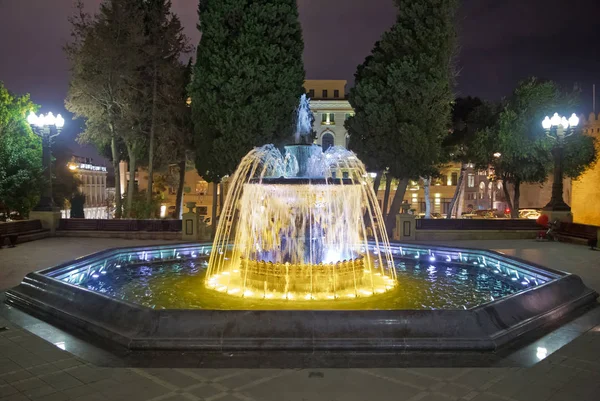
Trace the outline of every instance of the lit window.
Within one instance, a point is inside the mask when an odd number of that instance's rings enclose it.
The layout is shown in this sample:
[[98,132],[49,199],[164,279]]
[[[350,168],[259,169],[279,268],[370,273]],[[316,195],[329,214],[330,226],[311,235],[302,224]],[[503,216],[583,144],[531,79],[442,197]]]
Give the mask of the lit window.
[[469,174],[468,177],[468,186],[469,188],[473,188],[475,185],[475,176],[471,174]]
[[322,116],[322,125],[334,125],[335,123],[335,114],[333,113],[323,113]]

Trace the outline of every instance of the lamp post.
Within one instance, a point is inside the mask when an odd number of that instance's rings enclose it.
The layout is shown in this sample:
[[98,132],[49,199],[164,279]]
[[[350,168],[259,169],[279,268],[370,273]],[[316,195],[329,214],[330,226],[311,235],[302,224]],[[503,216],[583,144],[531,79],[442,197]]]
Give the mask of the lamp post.
[[563,158],[564,142],[566,138],[572,135],[579,123],[579,119],[574,112],[569,119],[556,113],[550,119],[547,115],[541,124],[546,131],[546,135],[554,141],[554,146],[552,150],[552,154],[554,159],[554,179],[552,187],[552,194],[550,202],[543,208],[544,211],[568,214],[571,210],[570,206],[563,201]]
[[51,112],[45,115],[41,114],[39,116],[32,112],[28,116],[27,120],[35,134],[41,137],[43,150],[42,161],[46,183],[38,204],[33,211],[46,212],[54,211],[55,207],[52,194],[51,148],[52,139],[60,134],[65,122],[61,115],[54,116]]

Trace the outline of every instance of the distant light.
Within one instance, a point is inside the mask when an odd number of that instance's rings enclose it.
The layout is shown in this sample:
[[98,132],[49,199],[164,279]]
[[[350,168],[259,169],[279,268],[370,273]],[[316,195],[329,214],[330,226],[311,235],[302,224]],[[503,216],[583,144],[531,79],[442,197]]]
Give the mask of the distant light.
[[569,117],[569,122],[572,127],[577,127],[580,121],[580,120],[576,114],[574,112],[570,118]]
[[165,205],[161,205],[160,210],[160,217],[162,218],[166,217],[167,206]]
[[377,177],[377,173],[372,173],[374,172],[370,173],[369,174],[371,178],[375,178]]
[[433,255],[429,257],[429,260],[432,262],[436,261],[435,255],[434,257]]
[[[492,155],[496,158],[500,158],[502,154],[499,152],[497,152]],[[548,120],[549,121],[548,117],[546,117]]]
[[69,169],[73,171],[77,170],[77,166],[73,164],[70,164],[69,167]]

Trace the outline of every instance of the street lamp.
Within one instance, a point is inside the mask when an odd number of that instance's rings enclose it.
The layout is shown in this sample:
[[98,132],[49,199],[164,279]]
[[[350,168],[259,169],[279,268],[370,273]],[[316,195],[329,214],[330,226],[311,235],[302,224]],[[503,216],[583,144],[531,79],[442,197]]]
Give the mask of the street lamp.
[[554,179],[552,187],[552,194],[550,202],[542,209],[546,211],[561,212],[570,212],[571,208],[563,201],[563,156],[564,142],[566,138],[574,134],[576,128],[579,124],[579,119],[574,112],[569,119],[556,113],[551,118],[547,116],[542,122],[542,126],[546,131],[546,135],[554,141],[554,146],[552,150],[552,154],[554,159]]
[[54,211],[54,205],[52,193],[51,149],[51,145],[52,139],[60,134],[65,122],[61,115],[54,116],[51,112],[45,115],[43,114],[37,115],[32,112],[28,116],[27,120],[35,134],[41,137],[43,149],[42,161],[46,183],[38,204],[33,211]]

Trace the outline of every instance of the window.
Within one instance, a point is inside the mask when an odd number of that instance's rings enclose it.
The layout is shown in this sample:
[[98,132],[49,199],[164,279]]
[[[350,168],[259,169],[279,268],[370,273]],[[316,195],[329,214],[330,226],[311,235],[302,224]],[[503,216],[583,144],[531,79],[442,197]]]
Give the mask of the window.
[[327,98],[328,96],[328,90],[323,90],[322,92],[322,96],[323,98]]
[[314,89],[310,89],[308,93],[308,97],[312,99],[313,98],[314,98],[315,93]]
[[440,176],[439,180],[442,186],[443,185],[447,185],[448,183],[448,176],[446,175],[441,175],[441,178]]
[[197,213],[202,216],[206,216],[208,214],[207,210],[207,206],[201,206],[197,207]]
[[334,90],[334,98],[337,98],[335,99],[339,98],[339,90]]
[[322,137],[322,150],[325,151],[326,151],[333,146],[334,146],[334,137],[333,135],[329,133],[325,133]]
[[335,114],[333,113],[323,113],[322,116],[322,125],[335,125]]
[[473,188],[475,185],[475,176],[473,174],[469,174],[468,177],[468,186],[469,188]]
[[451,186],[457,186],[458,182],[458,174],[457,172],[453,172],[452,174],[451,172]]

